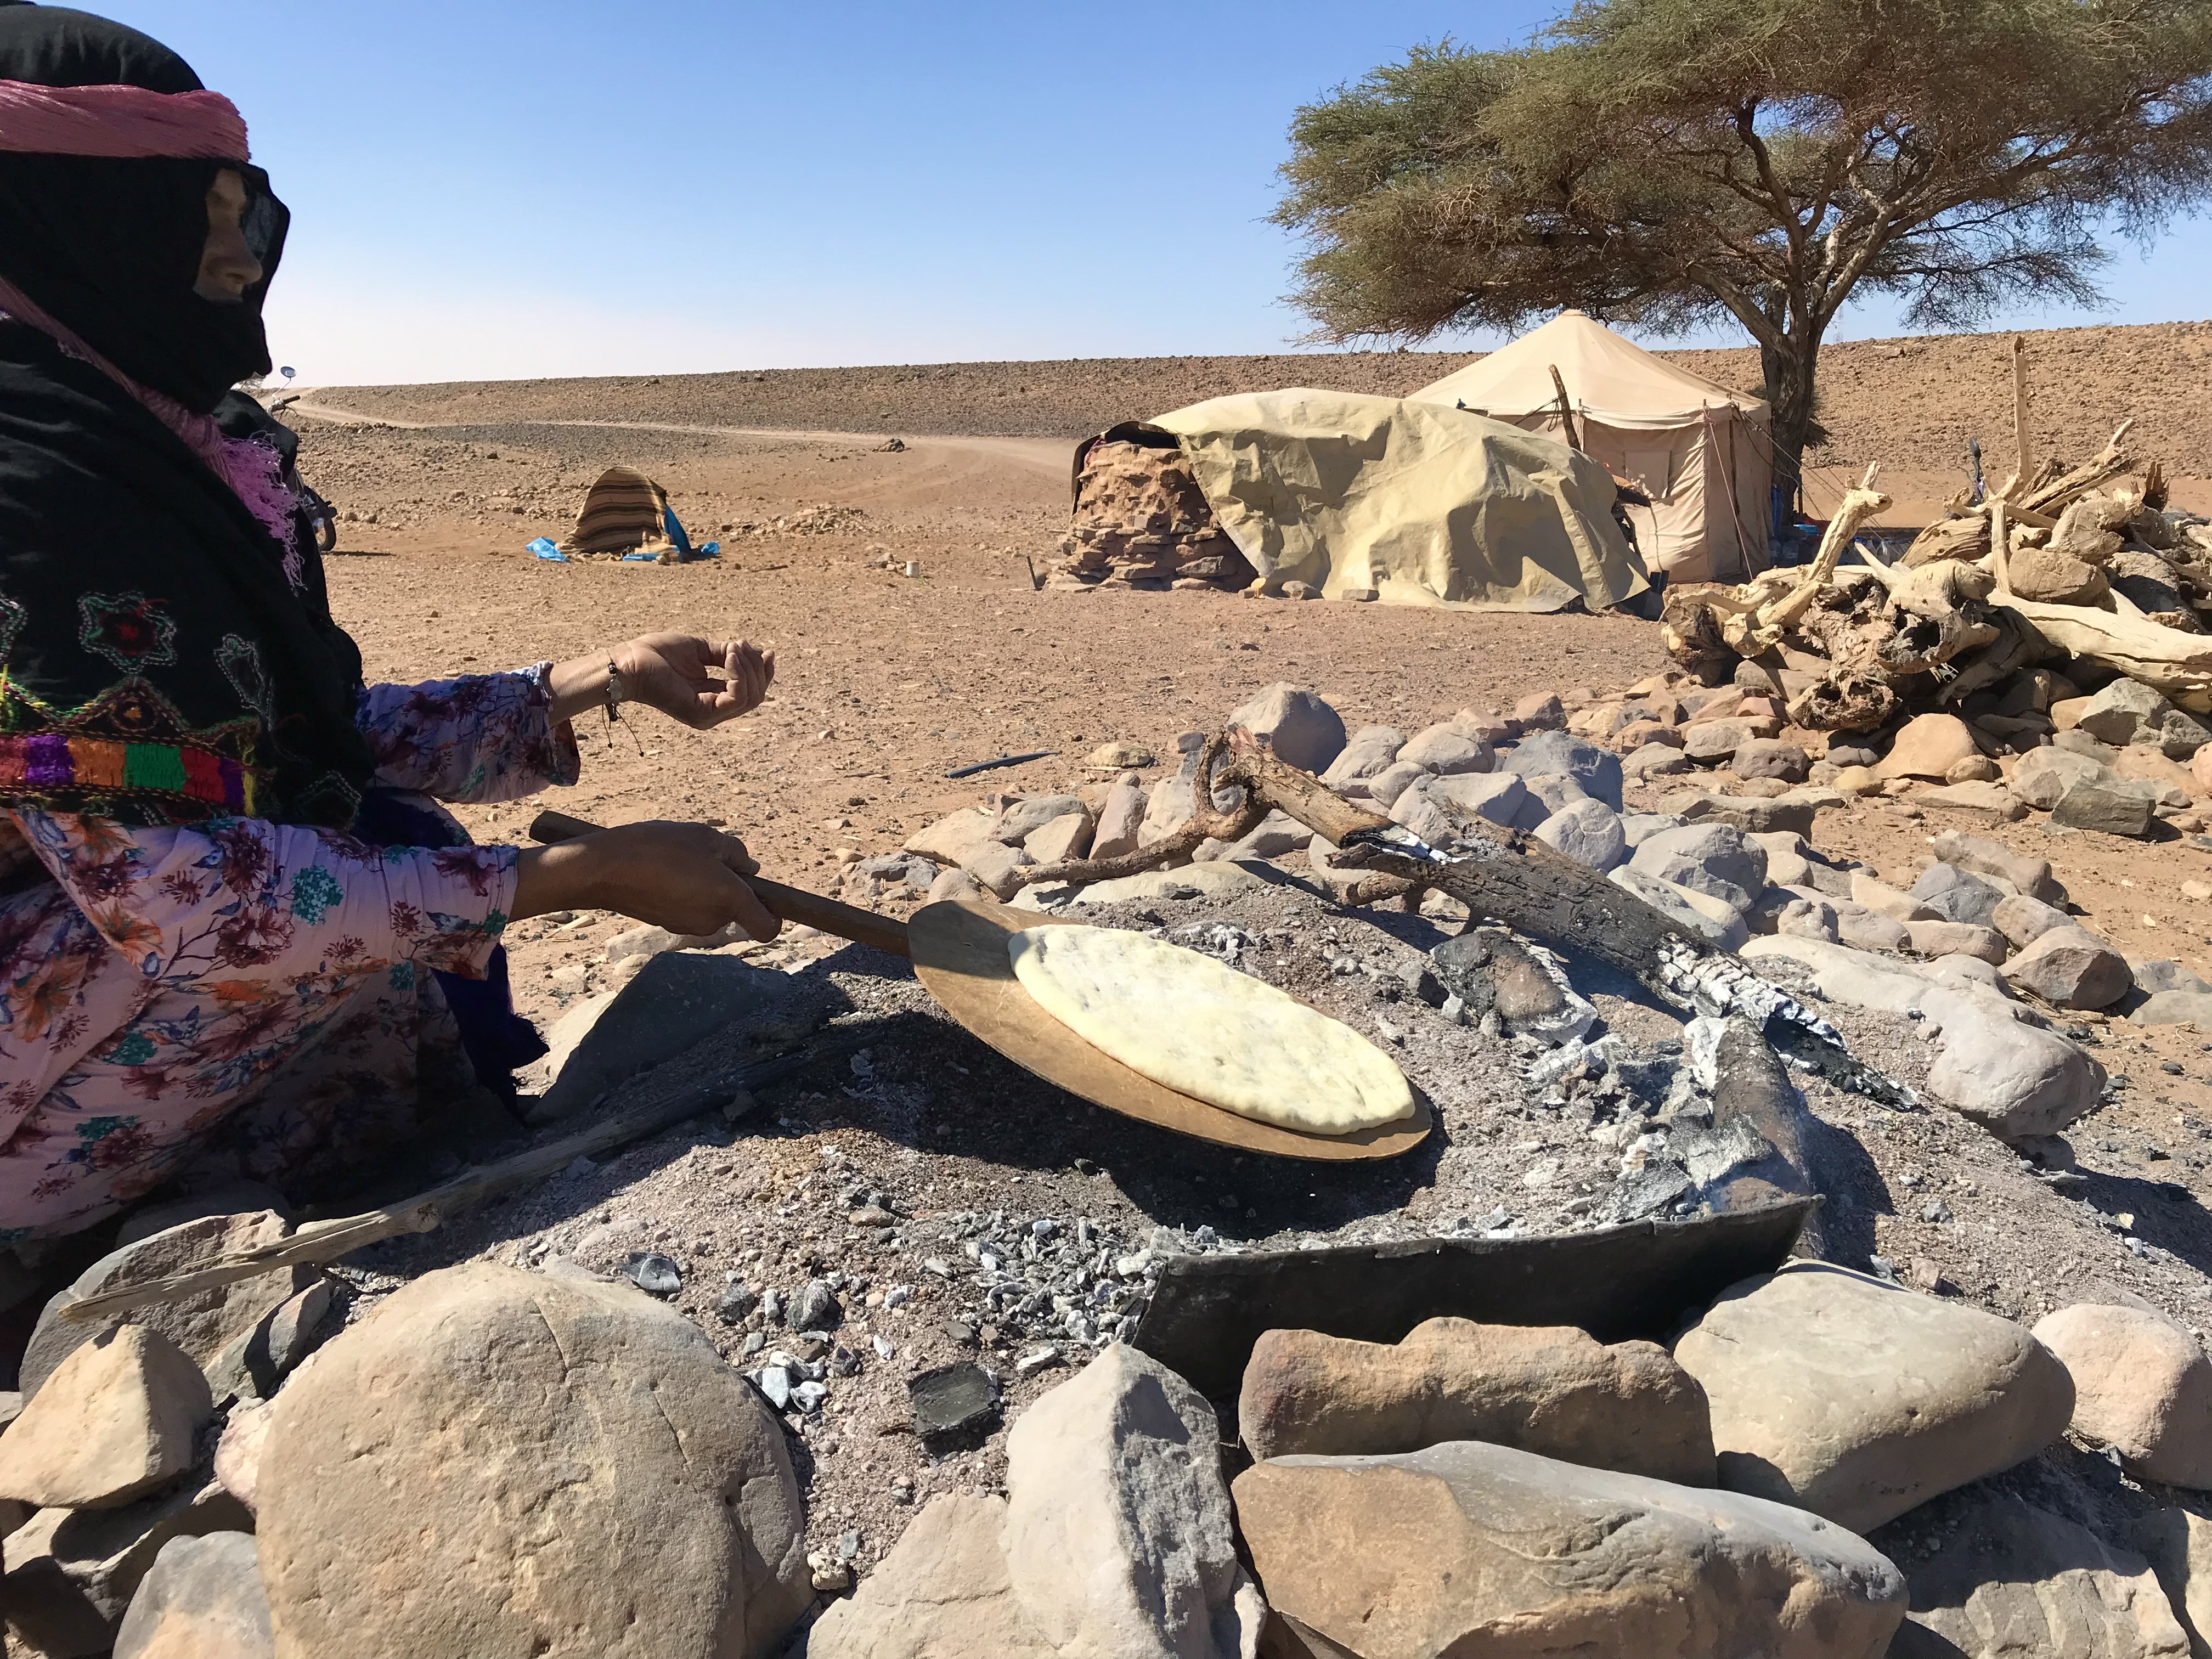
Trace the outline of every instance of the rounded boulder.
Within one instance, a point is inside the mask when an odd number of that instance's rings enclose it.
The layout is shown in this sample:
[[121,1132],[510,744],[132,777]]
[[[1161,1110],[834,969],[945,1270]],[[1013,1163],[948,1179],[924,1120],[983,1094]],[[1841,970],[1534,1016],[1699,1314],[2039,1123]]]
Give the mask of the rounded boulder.
[[776,1650],[811,1599],[801,1498],[778,1424],[761,1398],[684,1316],[626,1285],[557,1279],[482,1262],[434,1273],[407,1286],[324,1348],[277,1397],[258,1474],[257,1534],[279,1659],[490,1659],[498,1656],[750,1659]]

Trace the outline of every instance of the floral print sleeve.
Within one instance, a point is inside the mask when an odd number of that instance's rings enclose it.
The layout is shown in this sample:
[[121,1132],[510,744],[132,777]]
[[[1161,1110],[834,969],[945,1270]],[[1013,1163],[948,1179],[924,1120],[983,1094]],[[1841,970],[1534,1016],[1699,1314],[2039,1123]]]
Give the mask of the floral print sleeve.
[[514,893],[518,851],[502,847],[375,848],[337,832],[247,819],[216,820],[199,828],[125,829],[101,817],[19,811],[16,815],[33,849],[98,933],[144,977],[169,982],[240,974],[263,980],[292,979],[368,959],[478,977],[506,922]]
[[407,685],[380,684],[363,690],[356,720],[378,758],[377,782],[450,801],[490,802],[521,799],[549,784],[574,785],[580,773],[580,757],[571,726],[552,721],[548,678],[552,665],[544,661],[528,669]]

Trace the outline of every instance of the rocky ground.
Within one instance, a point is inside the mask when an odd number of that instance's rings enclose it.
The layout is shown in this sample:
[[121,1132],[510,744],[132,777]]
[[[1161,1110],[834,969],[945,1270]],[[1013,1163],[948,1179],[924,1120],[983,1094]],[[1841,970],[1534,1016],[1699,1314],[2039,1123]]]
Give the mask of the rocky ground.
[[[575,402],[568,388],[483,389],[483,421],[460,428],[307,424],[306,472],[348,513],[331,589],[378,678],[415,678],[566,655],[658,626],[773,640],[777,691],[758,715],[701,736],[640,714],[615,732],[586,722],[584,781],[532,802],[460,810],[480,838],[517,840],[540,804],[597,820],[705,817],[744,833],[771,874],[904,915],[963,861],[1019,894],[1005,842],[954,860],[929,833],[952,816],[1066,793],[1103,833],[1115,784],[1170,797],[1181,733],[1213,729],[1270,684],[1310,687],[1349,730],[1446,726],[1490,752],[1479,772],[1412,766],[1407,799],[1504,800],[1482,777],[1527,777],[1523,795],[1603,823],[1513,755],[1541,726],[1572,722],[1584,748],[1604,750],[1631,705],[1674,730],[1764,720],[1819,773],[1781,784],[1704,744],[1692,776],[1633,768],[1607,804],[1630,866],[1681,885],[1740,878],[1746,839],[1698,834],[1686,863],[1655,839],[1799,809],[1804,833],[1761,830],[1758,878],[1742,906],[1673,901],[1747,952],[1914,1098],[1894,1106],[1800,1073],[1802,1175],[1822,1193],[1828,1257],[1963,1323],[1931,1327],[1928,1352],[1965,1355],[1942,1386],[2014,1402],[1974,1457],[1929,1441],[1911,1456],[1940,1471],[1894,1520],[1796,1470],[1790,1498],[1875,1539],[1883,1566],[1790,1533],[1778,1545],[1835,1611],[1828,1652],[1879,1654],[1904,1593],[1964,1606],[2005,1566],[1967,1542],[2033,1534],[2039,1576],[2081,1592],[2086,1550],[2145,1554],[2204,1503],[2126,1413],[2065,1413],[2049,1352],[2008,1337],[2081,1303],[2130,1310],[2150,1324],[2047,1344],[2087,1379],[2212,1322],[2212,1030],[2133,1019],[2163,969],[2211,978],[2209,781],[2145,841],[1926,802],[1936,778],[1847,795],[1814,735],[1668,680],[1656,627],[1616,617],[1495,617],[1198,595],[1034,592],[1024,562],[1056,537],[1066,507],[1065,445],[957,399],[895,452],[837,438],[521,423],[583,418],[843,427],[850,398],[906,414],[889,370],[856,392],[751,380],[779,405]],[[109,1637],[167,1532],[232,1534],[261,1503],[262,1575],[301,1605],[344,1602],[343,1563],[289,1545],[275,1578],[270,1540],[341,1531],[331,1512],[254,1493],[246,1447],[280,1371],[323,1340],[314,1401],[275,1410],[334,1419],[379,1376],[429,1376],[434,1344],[331,1345],[338,1329],[391,1330],[430,1286],[464,1285],[448,1328],[510,1332],[515,1269],[544,1291],[557,1344],[609,1294],[673,1320],[623,1315],[687,1401],[748,1376],[744,1443],[714,1455],[792,1498],[757,1534],[781,1540],[783,1595],[845,1602],[815,1652],[890,1652],[917,1569],[888,1559],[930,1501],[938,1569],[975,1575],[976,1623],[1002,1653],[1054,1651],[1011,1607],[1036,1556],[976,1544],[1054,1488],[1108,1502],[1062,1465],[1011,1444],[1030,1417],[1073,1444],[1134,1381],[1114,1370],[1165,1256],[1445,1235],[1538,1237],[1729,1200],[1731,1174],[1688,1174],[1656,1212],[1642,1194],[1705,1143],[1688,1012],[1584,959],[1564,966],[1595,1020],[1562,1048],[1555,1008],[1485,1021],[1436,965],[1464,918],[1452,905],[1345,907],[1342,872],[1292,847],[1255,866],[1163,871],[1079,912],[1220,954],[1385,1043],[1434,1104],[1437,1130],[1407,1158],[1350,1168],[1262,1159],[1148,1128],[1043,1086],[953,1024],[899,961],[798,929],[772,945],[655,951],[621,919],[591,913],[519,925],[508,937],[521,1006],[549,1030],[656,975],[696,975],[738,1013],[697,1042],[646,1050],[599,1111],[684,1096],[724,1109],[392,1243],[160,1330],[230,1387],[163,1429],[130,1504],[167,1505],[137,1547],[79,1569]],[[2068,914],[2119,963],[2110,998],[2004,980],[2019,944],[1923,933],[2006,959],[1976,969],[1906,938],[1855,957],[1889,896],[1926,893],[1946,830],[2050,863]],[[585,483],[616,459],[645,466],[722,557],[689,566],[537,563],[519,545],[560,526]],[[2080,1058],[2015,1121],[1942,1071],[1954,1045],[2016,1024]],[[1343,1612],[1272,1522],[1310,1500],[1264,1490],[1231,1451],[1247,1564],[1316,1589],[1308,1629]],[[1237,1595],[1225,1497],[1202,1480],[1174,1501],[1206,1561],[1193,1595],[1233,1638]],[[2185,1597],[2121,1560],[2087,1594],[2142,1611],[2110,1652],[2169,1652]],[[1713,1441],[1787,1468],[1796,1430],[1729,1416],[1746,1389],[1681,1354],[1715,1407]],[[449,419],[459,390],[343,398],[402,419]],[[293,1310],[258,1376],[225,1346],[278,1304]],[[2180,331],[2108,331],[2090,361],[2197,343]],[[298,1437],[277,1475],[295,1493],[344,1457]],[[150,1346],[101,1386],[163,1393],[166,1358]],[[1526,1449],[1633,1478],[1632,1457],[1545,1442]],[[1887,1302],[1836,1315],[1864,1347],[1897,1320]],[[394,1196],[454,1168],[447,1148],[384,1181]],[[43,1469],[22,1495],[67,1516],[75,1488]],[[1030,749],[1055,754],[964,781],[956,765]],[[1785,1368],[1804,1314],[1759,1322]],[[1366,805],[1398,754],[1338,782]],[[1119,371],[1133,398],[1182,386],[1139,366]],[[1342,365],[1362,374],[1442,373],[1380,355]],[[587,1469],[592,1453],[547,1444],[525,1463]],[[2192,1343],[2168,1394],[2212,1387]],[[1878,1411],[1855,1431],[1870,1446],[1911,1437]],[[1352,1528],[1390,1522],[1387,1499],[1340,1510]],[[49,1629],[24,1651],[100,1651]],[[1922,1620],[1974,1653],[1966,1617]],[[795,1067],[745,1090],[751,1067],[787,1054]],[[1449,1608],[1399,1650],[1447,1640]],[[230,1460],[204,1466],[227,1412]],[[1103,408],[1123,386],[1085,380]]]

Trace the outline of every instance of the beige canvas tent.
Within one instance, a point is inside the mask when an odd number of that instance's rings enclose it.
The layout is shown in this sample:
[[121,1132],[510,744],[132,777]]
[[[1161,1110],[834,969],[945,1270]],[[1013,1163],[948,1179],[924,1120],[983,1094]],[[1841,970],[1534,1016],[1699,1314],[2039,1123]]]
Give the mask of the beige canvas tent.
[[1413,394],[1412,399],[1460,408],[1527,429],[1565,438],[1550,369],[1559,368],[1587,453],[1651,495],[1651,508],[1629,507],[1644,559],[1677,581],[1740,580],[1764,568],[1766,561],[1772,456],[1767,404],[1671,365],[1574,309]]
[[1413,401],[1329,391],[1297,389],[1218,398],[1158,417],[1153,424],[1176,436],[1206,503],[1242,554],[1271,586],[1304,580],[1332,599],[1355,593],[1392,604],[1550,612],[1581,598],[1592,611],[1614,605],[1649,587],[1645,569],[1609,514],[1616,489],[1601,466],[1559,441],[1505,423]]

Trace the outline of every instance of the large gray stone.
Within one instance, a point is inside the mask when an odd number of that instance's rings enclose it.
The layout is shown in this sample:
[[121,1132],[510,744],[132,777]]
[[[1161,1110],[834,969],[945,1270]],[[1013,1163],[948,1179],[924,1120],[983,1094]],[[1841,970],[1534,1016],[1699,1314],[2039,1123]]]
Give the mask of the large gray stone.
[[2065,888],[2054,878],[2050,860],[2014,852],[2000,842],[1948,830],[1935,836],[1931,843],[1937,858],[1964,871],[2002,879],[2019,892],[2055,905],[2065,899]]
[[1457,838],[1460,829],[1451,815],[1430,794],[1425,774],[1422,786],[1410,787],[1399,793],[1389,808],[1388,817],[1432,847],[1447,846]]
[[2053,809],[2051,821],[2062,826],[2139,839],[2149,834],[2158,801],[2156,787],[2131,780],[2118,779],[2108,774],[2069,786]]
[[1752,738],[1738,745],[1730,759],[1729,769],[1744,779],[1777,779],[1793,784],[1804,782],[1810,769],[1809,758],[1800,746],[1780,739]]
[[1632,781],[1642,781],[1651,778],[1686,773],[1694,769],[1694,764],[1680,747],[1655,741],[1643,744],[1626,757],[1622,762],[1624,778]]
[[1929,1078],[1929,1091],[2003,1140],[2057,1133],[2094,1108],[2107,1077],[2104,1068],[2073,1042],[2057,1034],[2021,1021],[1994,1018],[1954,1018],[1943,1026],[1942,1049]]
[[1576,802],[1594,799],[1571,777],[1562,773],[1521,775],[1523,785],[1541,805],[1546,816],[1554,814]]
[[1613,868],[1628,855],[1620,816],[1601,802],[1586,798],[1554,813],[1534,830],[1534,836],[1577,862],[1601,873]]
[[1751,1498],[1559,1462],[1504,1446],[1462,1440],[1402,1455],[1361,1457],[1290,1456],[1255,1464],[1234,1482],[1240,1526],[1276,1614],[1334,1645],[1305,1644],[1306,1652],[1370,1659],[1473,1659],[1486,1655],[1585,1659],[1658,1659],[1658,1656],[1727,1656],[1730,1659],[1881,1659],[1905,1611],[1905,1584],[1894,1567],[1863,1540],[1811,1514]]
[[1603,1346],[1578,1328],[1487,1325],[1454,1317],[1426,1320],[1394,1346],[1340,1339],[1309,1330],[1273,1330],[1261,1334],[1243,1371],[1238,1412],[1240,1436],[1255,1460],[1292,1455],[1364,1455],[1407,1452],[1448,1441],[1482,1440],[1573,1462],[1700,1486],[1714,1484],[1714,1455],[1703,1392],[1660,1346],[1643,1341]]
[[1939,862],[1921,873],[1910,890],[1910,896],[1930,909],[1941,920],[1983,927],[1990,927],[1997,906],[2009,895],[2002,888],[1983,878],[1951,865]]
[[1286,763],[1317,775],[1328,767],[1346,746],[1346,731],[1341,719],[1333,708],[1310,689],[1277,681],[1231,713],[1228,725],[1244,729],[1266,740],[1274,756]]
[[2212,727],[2208,727],[2202,720],[2178,708],[2168,711],[2154,732],[2146,732],[2139,741],[2156,746],[2166,759],[2187,763],[2209,743],[2212,743]]
[[2006,898],[1992,913],[1991,924],[2015,947],[2024,947],[2053,928],[2075,926],[2075,919],[2052,904],[2023,893]]
[[261,1584],[256,1540],[247,1532],[222,1531],[172,1539],[162,1546],[133,1597],[117,1636],[113,1659],[275,1659],[268,1600]]
[[2125,959],[2101,939],[2077,925],[2044,931],[2003,966],[2002,972],[2010,984],[2033,993],[2056,1007],[2090,1010],[2105,1009],[2126,994],[2133,983]]
[[278,1243],[290,1233],[289,1223],[274,1210],[203,1215],[125,1243],[87,1267],[41,1314],[20,1364],[20,1387],[27,1397],[33,1396],[57,1367],[81,1345],[127,1322],[161,1333],[203,1368],[211,1364],[228,1343],[256,1325],[316,1277],[311,1268],[283,1268],[179,1300],[81,1322],[63,1318],[59,1310],[66,1302],[190,1271],[221,1256]]
[[1494,763],[1494,754],[1488,743],[1469,738],[1447,723],[1425,728],[1407,741],[1396,757],[1400,763],[1414,764],[1439,775],[1491,771]]
[[2129,1015],[2133,1021],[2141,1025],[2166,1025],[2193,1022],[2204,1030],[2212,1031],[2212,995],[2178,992],[2160,992],[2148,998]]
[[2130,963],[2130,971],[2135,988],[2148,997],[2172,992],[2198,996],[2212,995],[2212,985],[2174,959],[2153,959]]
[[1984,961],[1993,965],[2003,963],[2008,954],[2006,941],[1996,929],[1963,922],[1940,921],[1905,923],[1911,951],[1923,957],[1966,956]]
[[2075,718],[2075,727],[2117,749],[2136,742],[2147,733],[2155,736],[2172,704],[2163,695],[2148,686],[2124,676],[2092,696]]
[[1071,794],[1043,794],[1009,799],[1002,805],[992,830],[992,838],[1003,844],[1018,844],[1056,819],[1075,814],[1088,822],[1091,814],[1079,799]]
[[2063,1435],[2074,1407],[2073,1387],[2063,1367],[2023,1328],[1977,1309],[1924,1297],[1826,1263],[1801,1263],[1732,1286],[1676,1345],[1675,1358],[1706,1388],[1723,1486],[1806,1508],[1862,1533],[1936,1495],[2021,1462]]
[[1176,773],[1156,784],[1149,794],[1146,813],[1138,832],[1139,847],[1150,847],[1174,834],[1195,815],[1194,789],[1203,738],[1195,734],[1187,733],[1177,737],[1181,759]]
[[1437,779],[1425,788],[1428,795],[1462,817],[1480,819],[1509,829],[1534,830],[1548,815],[1539,801],[1527,790],[1521,778],[1507,771],[1485,774],[1468,774]]
[[2063,748],[2048,745],[2033,750],[2021,759],[2007,787],[2028,805],[2046,811],[2055,808],[2069,787],[2111,776],[2107,768],[2093,757],[2082,756]]
[[2071,1427],[2076,1435],[2112,1449],[2136,1479],[2197,1489],[2212,1488],[2212,1364],[2191,1333],[2159,1315],[2125,1306],[2081,1304],[2054,1311],[2037,1323],[2033,1334],[2065,1365],[2075,1384],[2075,1402]]
[[[1653,908],[1678,929],[1692,936],[1705,939],[1717,948],[1729,951],[1742,948],[1751,936],[1744,921],[1721,902],[1643,872],[1631,864],[1618,866],[1607,873],[1607,879]],[[1724,915],[1716,915],[1692,901],[1705,897],[1710,903],[1721,904]]]
[[1137,850],[1138,838],[1149,804],[1149,793],[1141,781],[1133,774],[1115,780],[1098,815],[1090,854],[1094,860],[1118,857]]
[[1668,795],[1660,804],[1661,811],[1687,823],[1714,823],[1729,825],[1747,834],[1790,831],[1808,838],[1813,836],[1819,802],[1802,797],[1804,792],[1792,792],[1792,796],[1767,799],[1721,795],[1702,791],[1691,791]]
[[966,808],[933,822],[908,838],[902,850],[926,857],[941,866],[962,866],[989,842],[996,815],[977,808]]
[[1321,774],[1323,781],[1334,787],[1362,781],[1380,775],[1395,763],[1406,741],[1404,733],[1388,726],[1369,726],[1357,730]]
[[1179,1376],[1133,1347],[1110,1344],[1076,1377],[1046,1394],[1015,1422],[1006,1439],[1008,1504],[1005,1538],[1009,1578],[1029,1620],[1060,1653],[1144,1659],[1233,1659],[1257,1633],[1261,1606],[1237,1563],[1228,1493],[1220,1470],[1218,1426],[1212,1407]]
[[1618,812],[1622,807],[1622,773],[1619,757],[1601,746],[1559,731],[1538,732],[1521,740],[1501,761],[1503,769],[1522,775],[1559,772],[1572,778],[1589,796],[1601,800]]
[[1363,781],[1366,796],[1376,807],[1387,809],[1408,788],[1433,775],[1426,768],[1401,759],[1376,776]]
[[1740,831],[1725,824],[1687,824],[1650,837],[1636,847],[1631,866],[1642,873],[1717,897],[1740,914],[1748,910],[1765,885],[1766,851]]
[[1241,859],[1279,859],[1309,847],[1315,837],[1312,830],[1279,810],[1274,810],[1224,854],[1224,861],[1235,861]]
[[1869,1540],[1903,1570],[1910,1587],[1911,1615],[1889,1652],[1894,1659],[2185,1659],[2191,1646],[2145,1558],[2104,1541],[2074,1522],[1999,1491],[1978,1488],[1945,1498]]
[[552,1278],[482,1263],[433,1272],[398,1291],[323,1350],[277,1396],[258,1478],[258,1537],[278,1652],[285,1659],[480,1659],[491,1655],[754,1659],[775,1651],[811,1598],[801,1501],[779,1425],[762,1399],[681,1314],[624,1285]]
[[786,1018],[797,993],[791,976],[729,957],[677,951],[653,956],[641,971],[618,990],[593,997],[569,1010],[547,1035],[550,1052],[538,1064],[550,1080],[529,1116],[533,1124],[554,1121],[580,1112],[635,1075],[677,1055],[703,1038],[734,1023],[774,1022]]

